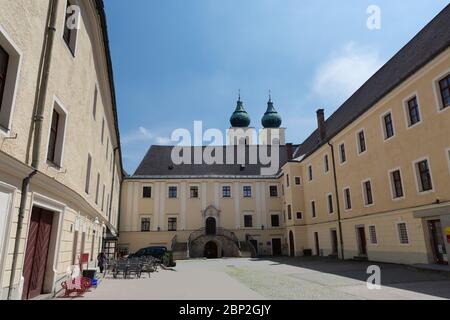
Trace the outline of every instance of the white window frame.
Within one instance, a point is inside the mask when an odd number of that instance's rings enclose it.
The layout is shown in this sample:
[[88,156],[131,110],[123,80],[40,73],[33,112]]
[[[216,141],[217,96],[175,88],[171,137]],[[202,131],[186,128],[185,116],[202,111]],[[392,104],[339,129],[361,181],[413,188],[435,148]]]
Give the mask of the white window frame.
[[[353,203],[351,193],[351,188],[348,186],[343,188],[343,192],[344,206],[344,210],[345,212],[349,212],[353,210]],[[346,194],[346,191],[347,189],[349,190],[351,205],[351,206],[349,209],[348,206]]]
[[[139,232],[143,233],[143,232],[147,233],[152,231],[152,219],[153,221],[152,215],[144,214],[139,216]],[[142,231],[142,219],[146,219],[146,218],[150,219],[149,231]]]
[[[179,199],[179,194],[180,190],[178,184],[168,184],[167,187],[167,199],[170,200],[174,200]],[[171,197],[170,196],[170,191],[169,191],[171,187],[175,187],[176,189],[176,193],[177,193],[175,198]]]
[[[154,197],[154,189],[153,184],[141,184],[141,191],[140,198],[146,200],[155,198]],[[150,187],[151,189],[151,196],[149,198],[145,198],[143,195],[143,191],[144,187]]]
[[[420,158],[413,161],[412,160],[413,174],[415,178],[416,186],[416,190],[418,195],[425,195],[436,192],[435,191],[435,181],[433,177],[431,164],[429,156],[425,156]],[[417,165],[420,162],[424,161],[425,160],[426,160],[428,164],[428,168],[429,168],[432,186],[432,189],[430,190],[425,191],[421,191],[422,188]]]
[[73,54],[69,46],[66,42],[64,38],[64,34],[65,28],[67,22],[66,17],[67,13],[66,10],[69,6],[74,5],[79,5],[77,1],[71,0],[67,0],[64,7],[64,17],[62,27],[61,35],[61,39],[71,58],[74,60],[77,54],[78,40],[78,38],[81,24],[81,20],[82,16],[80,11],[78,19],[78,25],[76,29],[75,35],[75,39],[71,39],[72,42],[74,42],[73,46],[74,46],[73,50]]
[[[179,215],[177,214],[168,214],[166,215],[165,228],[166,226],[165,230],[168,232],[177,232],[181,230],[180,221]],[[175,218],[176,220],[176,230],[174,231],[169,231],[169,219],[171,218]]]
[[[393,114],[392,109],[388,109],[390,110],[387,110],[383,113],[380,116],[381,131],[383,139],[383,142],[387,142],[392,140],[392,139],[396,137],[397,132],[395,124],[395,118]],[[393,134],[391,137],[387,138],[387,133],[385,123],[385,115],[386,117],[389,113],[391,116],[393,128]]]
[[[188,186],[188,190],[189,194],[188,198],[192,200],[199,200],[201,197],[201,185],[199,184],[189,184]],[[191,197],[191,187],[197,187],[198,195],[198,197],[194,198],[196,197]]]
[[[59,99],[54,95],[53,98],[52,107],[49,118],[50,119],[48,129],[46,150],[45,155],[45,159],[48,165],[52,168],[58,171],[63,171],[64,163],[64,151],[66,135],[66,131],[68,119],[68,114],[67,109]],[[57,137],[56,145],[55,147],[56,159],[55,164],[47,160],[48,156],[48,150],[50,139],[51,125],[54,109],[58,113],[59,117]]]
[[[220,190],[221,199],[232,199],[233,197],[233,186],[230,184],[222,184]],[[225,187],[229,187],[230,189],[230,197],[224,197],[223,188]]]
[[[361,156],[367,153],[368,149],[367,144],[367,137],[365,128],[362,128],[356,132],[356,136],[357,154],[359,156]],[[365,151],[361,151],[361,146],[359,134],[362,132],[364,134],[365,146]]]
[[[371,178],[367,178],[361,182],[362,191],[363,199],[363,204],[366,209],[375,205],[374,189],[373,185],[372,180]],[[367,202],[368,198],[366,191],[365,184],[369,181],[372,194],[372,204],[368,204]]]
[[[254,197],[253,190],[253,185],[249,184],[243,184],[242,187],[242,193],[241,195],[242,199],[252,199]],[[245,197],[244,191],[244,187],[245,189],[246,187],[250,187],[250,197]]]
[[[372,225],[368,225],[369,243],[373,246],[378,246],[379,244],[379,239],[377,229],[375,224],[370,224]],[[371,228],[375,228],[374,229],[375,234],[376,242],[373,242],[374,239],[372,237]]]
[[445,71],[435,78],[434,78],[432,82],[433,90],[435,96],[436,102],[437,111],[439,114],[444,112],[450,109],[450,107],[443,108],[443,106],[441,94],[439,85],[439,81],[450,74],[450,68]]
[[[405,199],[406,195],[406,191],[403,177],[403,173],[401,167],[398,167],[388,170],[388,179],[391,192],[391,200],[394,201],[399,201]],[[396,198],[395,195],[395,187],[393,179],[392,173],[398,171],[400,172],[401,183],[402,181],[403,196],[401,197]]]
[[314,180],[314,172],[312,164],[308,164],[307,166],[307,170],[308,182],[313,182]]
[[[245,211],[243,212],[242,213],[242,225],[244,229],[252,229],[256,228],[255,223],[255,213],[251,211]],[[251,216],[252,220],[251,227],[246,227],[245,224],[245,216]]]
[[0,44],[4,50],[8,53],[9,56],[6,81],[3,94],[3,98],[0,102],[1,106],[0,119],[0,134],[7,137],[11,136],[11,128],[13,116],[16,104],[16,98],[22,64],[22,52],[17,45],[0,24]]
[[[413,128],[421,124],[422,124],[423,120],[421,109],[421,105],[418,93],[415,91],[406,97],[402,102],[405,119],[406,129],[408,130]],[[408,102],[415,97],[416,98],[418,106],[418,110],[420,121],[415,124],[411,125],[411,121]]]
[[[278,185],[274,184],[272,184],[268,186],[268,192],[269,198],[279,198],[280,196],[279,188]],[[275,187],[277,191],[277,196],[271,196],[270,189],[271,187]]]
[[[301,211],[296,211],[295,216],[295,220],[303,220],[304,218],[303,212]],[[301,217],[302,218],[298,218],[298,213],[300,213]]]
[[[270,215],[270,227],[273,228],[281,228],[282,226],[282,221],[281,221],[282,219],[281,214],[278,212],[271,212]],[[273,226],[272,223],[272,216],[278,216],[278,226]]]
[[[302,186],[302,180],[301,176],[294,176],[294,185],[297,186]],[[299,179],[299,184],[296,183],[296,180]]]
[[[342,166],[346,164],[348,160],[348,155],[347,150],[345,146],[345,142],[342,142],[338,145],[339,161],[340,166]],[[344,147],[345,159],[345,161],[343,161],[342,156],[342,149],[341,151],[342,146]]]
[[[333,215],[335,212],[335,205],[334,198],[332,193],[328,193],[326,196],[326,198],[328,213],[329,215]],[[333,208],[330,208],[329,198],[331,195],[331,200]],[[332,211],[329,209],[333,209]]]
[[[408,223],[404,221],[400,221],[396,222],[396,230],[399,243],[402,246],[410,246],[411,242],[410,238],[410,234],[408,226]],[[408,243],[402,243],[400,235],[400,231],[399,226],[400,224],[404,224],[405,226],[408,239]]]
[[[328,153],[323,156],[324,169],[324,173],[325,175],[329,174],[330,170],[330,158]],[[328,166],[328,171],[327,168],[327,164]]]

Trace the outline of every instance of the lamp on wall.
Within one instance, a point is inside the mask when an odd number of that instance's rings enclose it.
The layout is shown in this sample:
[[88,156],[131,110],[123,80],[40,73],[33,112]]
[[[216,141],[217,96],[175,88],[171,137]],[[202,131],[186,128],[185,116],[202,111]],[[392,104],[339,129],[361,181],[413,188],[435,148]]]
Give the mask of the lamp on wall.
[[98,217],[96,217],[94,223],[98,225],[100,224]]

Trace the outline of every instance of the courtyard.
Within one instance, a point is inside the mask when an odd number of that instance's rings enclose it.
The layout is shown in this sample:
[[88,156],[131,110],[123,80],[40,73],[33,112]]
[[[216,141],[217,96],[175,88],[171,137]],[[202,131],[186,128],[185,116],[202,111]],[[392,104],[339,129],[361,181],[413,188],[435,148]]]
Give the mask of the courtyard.
[[266,299],[301,300],[331,299],[344,300],[395,300],[450,299],[450,274],[419,270],[401,265],[387,264],[377,264],[381,270],[381,290],[371,290],[367,288],[366,281],[369,276],[366,272],[368,266],[375,263],[350,261],[343,262],[324,258],[296,258],[281,257],[277,258],[194,260],[178,261],[174,270],[160,270],[150,275],[144,273],[140,279],[114,279],[108,276],[102,280],[98,288],[86,294],[79,300],[230,300],[262,300]]

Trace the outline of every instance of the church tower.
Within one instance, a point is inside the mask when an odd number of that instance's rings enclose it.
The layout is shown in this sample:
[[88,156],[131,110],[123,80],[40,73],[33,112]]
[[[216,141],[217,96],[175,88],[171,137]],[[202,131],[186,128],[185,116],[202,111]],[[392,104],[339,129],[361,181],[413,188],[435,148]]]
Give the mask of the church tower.
[[262,119],[262,124],[263,128],[260,132],[259,139],[261,145],[285,145],[285,134],[286,128],[281,128],[282,120],[281,116],[278,113],[275,108],[270,95],[268,103],[267,110]]
[[254,144],[255,128],[249,127],[251,122],[250,118],[244,106],[239,93],[236,109],[232,115],[230,119],[231,128],[228,131],[228,145],[250,145]]

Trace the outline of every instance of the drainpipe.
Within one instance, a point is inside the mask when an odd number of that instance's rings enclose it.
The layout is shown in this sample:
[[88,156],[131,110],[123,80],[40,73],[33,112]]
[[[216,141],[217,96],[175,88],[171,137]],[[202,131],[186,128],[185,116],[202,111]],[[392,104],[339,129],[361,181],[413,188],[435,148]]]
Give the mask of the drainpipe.
[[329,141],[328,144],[330,146],[332,155],[333,169],[334,186],[335,188],[337,207],[338,219],[338,224],[340,243],[341,255],[341,259],[345,261],[344,254],[344,248],[343,235],[342,228],[341,213],[339,196],[337,180],[336,165],[334,150],[334,147]]
[[25,214],[25,209],[27,200],[27,196],[31,179],[37,174],[37,170],[35,170],[25,178],[22,183],[20,204],[18,218],[17,227],[15,239],[13,258],[9,286],[7,300],[11,300],[12,294],[12,288],[14,284],[15,278],[15,272],[17,265],[18,255],[20,243],[20,238],[22,233],[24,216]]
[[55,37],[57,20],[58,8],[59,0],[51,0],[51,4],[50,8],[51,12],[50,17],[50,21],[47,30],[47,40],[43,58],[43,69],[41,82],[38,88],[38,100],[36,112],[34,116],[35,135],[34,136],[32,159],[32,167],[37,169],[39,166],[39,157],[42,141],[42,125],[44,117],[45,105],[47,94],[48,83],[53,45]]
[[29,187],[32,178],[36,175],[39,164],[39,152],[41,148],[42,136],[42,126],[45,103],[47,91],[51,58],[55,36],[58,10],[59,0],[51,0],[49,4],[49,19],[47,24],[46,37],[44,48],[41,58],[42,72],[42,77],[39,84],[37,86],[37,107],[32,126],[35,133],[34,137],[32,163],[33,172],[23,180],[22,184],[20,205],[19,210],[17,227],[14,248],[13,257],[10,280],[7,299],[11,301],[12,295],[12,290],[14,283],[20,244],[20,239],[23,227],[23,223]]

